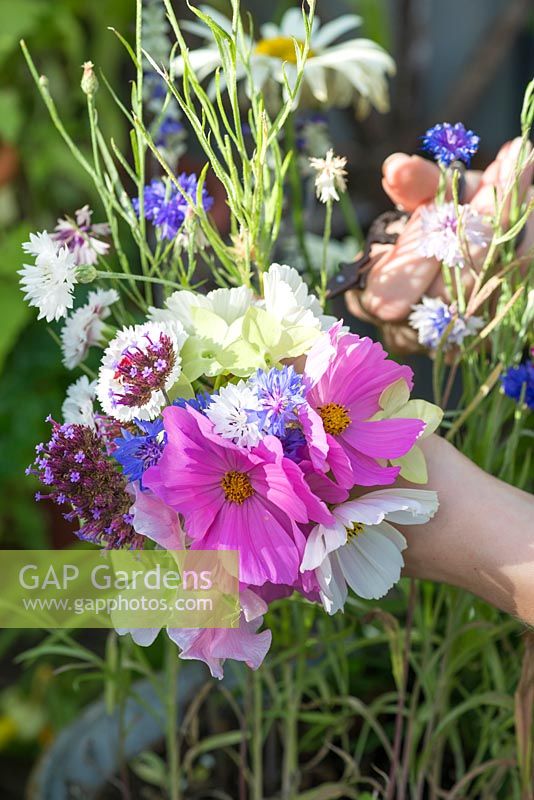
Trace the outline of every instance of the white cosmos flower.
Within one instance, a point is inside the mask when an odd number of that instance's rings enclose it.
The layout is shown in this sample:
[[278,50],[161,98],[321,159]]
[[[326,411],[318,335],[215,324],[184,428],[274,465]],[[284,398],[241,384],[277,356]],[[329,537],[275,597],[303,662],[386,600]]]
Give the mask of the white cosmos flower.
[[18,272],[21,276],[20,285],[25,294],[24,299],[28,301],[29,305],[39,309],[38,319],[45,318],[48,323],[65,316],[67,312],[73,305],[73,292],[76,282],[76,259],[66,246],[60,247],[56,244],[47,232],[43,232],[36,234],[30,234],[30,241],[23,244],[24,251],[35,257],[35,265],[26,265]]
[[239,446],[248,447],[253,447],[258,444],[262,437],[259,426],[258,412],[261,410],[258,398],[254,392],[243,380],[236,384],[229,384],[221,389],[204,412],[213,423],[215,432],[225,438],[230,439]]
[[94,403],[96,392],[96,381],[90,382],[87,376],[84,375],[68,387],[65,399],[62,408],[62,413],[65,424],[80,424],[95,428],[95,420]]
[[336,321],[336,317],[325,315],[318,299],[314,294],[310,294],[307,285],[299,274],[297,270],[287,265],[273,263],[263,277],[264,297],[258,304],[283,324],[315,327],[326,332]]
[[376,599],[384,596],[399,579],[404,562],[402,552],[407,546],[405,538],[391,523],[414,525],[428,522],[435,514],[439,506],[436,492],[423,490],[395,488],[370,492],[353,501],[343,503],[332,510],[335,522],[331,527],[317,525],[312,531],[307,541],[302,563],[300,568],[301,572],[314,570],[320,589],[321,600],[326,611],[331,614],[343,608],[347,595],[347,584],[359,596],[368,599]]
[[153,420],[167,403],[166,394],[174,386],[181,374],[181,359],[180,352],[187,336],[182,324],[175,322],[151,322],[122,329],[107,347],[102,360],[97,383],[97,397],[104,411],[123,423],[134,419]]
[[63,362],[68,369],[73,369],[84,360],[91,346],[101,345],[104,327],[103,321],[110,316],[110,306],[119,300],[119,295],[114,289],[108,290],[100,289],[89,293],[87,303],[73,312],[67,319],[61,331],[61,344],[63,355]]
[[421,209],[422,235],[419,245],[419,252],[424,256],[430,258],[434,257],[447,266],[462,268],[465,264],[466,248],[471,246],[486,247],[491,239],[491,229],[484,222],[481,216],[468,205],[458,207],[458,214],[453,202],[436,205],[434,202]]
[[346,189],[346,179],[347,171],[344,169],[348,160],[344,157],[335,156],[332,148],[330,148],[327,153],[325,158],[310,157],[309,162],[311,167],[316,173],[315,182],[316,194],[318,199],[325,204],[330,201],[339,201],[339,192],[343,193]]
[[[356,96],[364,107],[371,105],[384,112],[389,108],[387,76],[395,73],[394,60],[378,45],[369,39],[355,38],[335,44],[339,39],[360,26],[362,18],[347,13],[322,26],[318,17],[314,19],[309,53],[304,69],[301,102],[321,103],[326,106],[347,107]],[[260,40],[253,42],[247,37],[238,43],[237,78],[243,78],[246,73],[244,65],[250,60],[253,84],[247,91],[269,90],[268,84],[284,84],[284,75],[293,89],[297,78],[297,60],[295,45],[302,48],[305,38],[305,31],[301,8],[294,7],[287,10],[278,26],[270,22],[260,27]],[[207,27],[195,22],[181,22],[182,26],[204,39],[206,46],[189,53],[191,65],[201,80],[213,73],[220,65],[219,52]],[[231,22],[208,6],[201,5],[199,9],[217,22],[227,33],[231,33]],[[175,74],[182,75],[184,66],[181,57],[174,61]]]
[[241,319],[252,304],[253,298],[252,291],[244,286],[234,288],[223,288],[211,291],[206,295],[185,290],[177,290],[166,299],[164,309],[149,307],[149,320],[176,320],[180,322],[188,334],[196,334],[193,308],[204,308],[218,317],[229,326]]

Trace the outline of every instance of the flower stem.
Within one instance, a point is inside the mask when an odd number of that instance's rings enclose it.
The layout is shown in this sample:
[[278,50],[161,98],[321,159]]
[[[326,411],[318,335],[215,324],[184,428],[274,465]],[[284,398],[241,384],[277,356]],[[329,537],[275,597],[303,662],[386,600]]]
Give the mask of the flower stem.
[[137,281],[166,286],[179,290],[184,288],[181,284],[155,276],[151,276],[135,274],[126,274],[113,272],[97,271],[96,273],[96,277],[102,279],[124,280],[132,282]]
[[255,671],[252,676],[253,688],[253,713],[251,754],[252,762],[252,800],[263,800],[263,734],[262,727],[263,695],[262,679],[259,671]]
[[326,297],[328,278],[328,249],[331,236],[332,225],[333,199],[328,199],[326,206],[326,210],[323,237],[323,244],[321,268],[320,279],[320,289],[319,298],[322,306],[324,307],[326,301]]
[[305,263],[308,274],[312,277],[312,266],[305,240],[304,209],[304,204],[301,178],[299,173],[297,157],[298,157],[294,114],[290,113],[286,120],[284,128],[287,146],[286,148],[292,155],[289,165],[289,175],[291,194],[291,204],[293,224],[301,253]]
[[340,208],[344,218],[347,230],[351,237],[355,239],[360,247],[364,242],[364,236],[356,213],[351,203],[349,193],[345,191],[340,193]]
[[170,800],[181,800],[181,788],[180,757],[177,728],[178,720],[178,683],[179,661],[177,650],[175,644],[170,638],[166,636],[166,748],[167,752],[169,796]]

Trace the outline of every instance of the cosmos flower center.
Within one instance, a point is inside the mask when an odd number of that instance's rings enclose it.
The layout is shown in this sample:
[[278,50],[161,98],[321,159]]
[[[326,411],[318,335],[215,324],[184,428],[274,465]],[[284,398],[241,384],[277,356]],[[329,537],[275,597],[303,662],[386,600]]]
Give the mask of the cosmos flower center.
[[327,403],[326,405],[316,408],[322,420],[325,432],[335,436],[342,434],[350,424],[351,420],[347,410],[343,405],[336,403]]
[[224,491],[226,500],[241,505],[255,493],[247,474],[237,471],[228,471],[221,480],[221,485]]
[[[282,36],[278,36],[272,38],[259,40],[254,51],[258,54],[280,59],[282,61],[294,64],[297,64],[297,59],[295,45],[295,40],[290,37]],[[302,50],[304,46],[304,41],[296,40],[298,46]],[[309,57],[313,56],[313,51],[309,50]]]
[[351,527],[346,527],[347,535],[347,542],[349,542],[353,539],[360,535],[364,532],[364,524],[357,522],[353,522]]

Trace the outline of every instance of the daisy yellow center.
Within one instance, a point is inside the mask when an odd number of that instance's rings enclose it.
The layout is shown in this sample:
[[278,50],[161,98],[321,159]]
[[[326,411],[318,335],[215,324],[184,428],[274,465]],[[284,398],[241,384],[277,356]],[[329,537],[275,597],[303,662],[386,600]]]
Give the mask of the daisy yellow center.
[[354,522],[350,528],[346,527],[347,533],[347,542],[351,541],[354,538],[360,535],[364,532],[364,525],[358,522]]
[[[258,54],[280,59],[281,61],[288,62],[293,64],[297,64],[297,59],[295,47],[295,40],[289,37],[281,36],[259,40],[254,51]],[[298,45],[302,49],[304,46],[304,41],[296,40]],[[312,56],[313,52],[310,50],[308,56]]]
[[221,484],[224,491],[226,500],[236,503],[240,505],[247,499],[254,494],[254,490],[246,473],[242,473],[237,471],[228,471],[221,480]]
[[344,432],[351,422],[347,409],[343,405],[336,403],[329,403],[316,409],[322,419],[324,428],[326,433],[336,436]]

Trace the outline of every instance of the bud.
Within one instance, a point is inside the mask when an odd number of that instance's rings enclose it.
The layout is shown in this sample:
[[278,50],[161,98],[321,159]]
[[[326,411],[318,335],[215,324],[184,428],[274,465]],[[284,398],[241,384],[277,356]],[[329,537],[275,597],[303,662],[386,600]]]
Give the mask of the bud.
[[98,81],[94,71],[94,65],[91,61],[87,61],[82,66],[83,70],[83,75],[81,81],[81,89],[86,95],[91,96],[95,94],[98,89]]
[[83,284],[93,282],[96,278],[98,273],[94,266],[88,265],[83,265],[78,267],[76,271],[76,281]]

